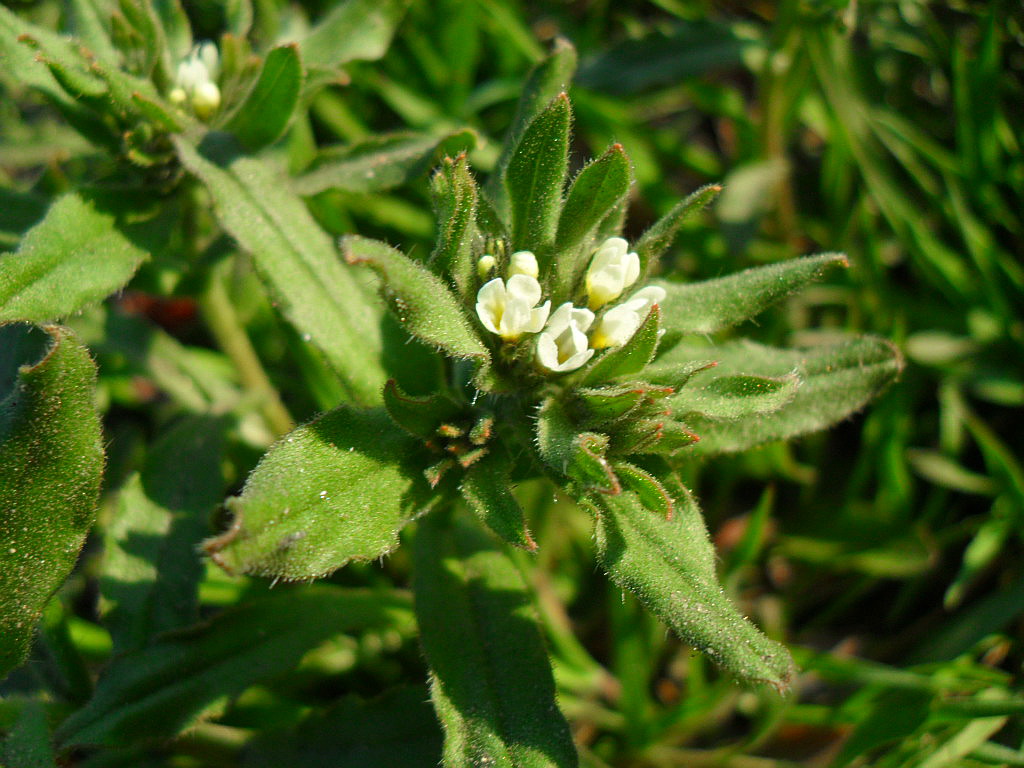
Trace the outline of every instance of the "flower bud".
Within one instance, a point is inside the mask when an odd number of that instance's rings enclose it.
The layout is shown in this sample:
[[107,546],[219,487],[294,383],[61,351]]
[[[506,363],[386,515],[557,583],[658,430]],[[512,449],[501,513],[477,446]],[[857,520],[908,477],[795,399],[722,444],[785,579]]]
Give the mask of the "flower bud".
[[640,270],[639,256],[635,253],[628,252],[628,243],[622,238],[613,237],[606,240],[594,254],[586,276],[589,309],[595,310],[619,297],[625,289],[634,283],[639,276]]
[[477,261],[477,271],[478,277],[482,280],[486,279],[490,274],[496,265],[496,260],[494,256],[490,254],[486,254]]
[[521,274],[536,279],[539,274],[539,269],[537,260],[534,254],[529,251],[519,251],[512,254],[510,258],[509,275]]
[[588,347],[588,340],[585,332],[590,326],[594,319],[593,313],[586,309],[574,307],[570,302],[565,302],[553,313],[547,325],[537,338],[536,361],[543,368],[554,373],[561,373],[576,370],[587,362],[594,355],[594,350]]
[[590,335],[590,345],[595,349],[621,346],[629,341],[645,319],[652,306],[664,300],[666,293],[663,288],[656,286],[648,286],[636,292],[625,302],[606,311]]
[[541,287],[535,279],[526,275],[514,275],[506,282],[500,278],[496,278],[483,285],[478,292],[477,297],[476,312],[482,324],[491,332],[499,335],[506,341],[514,341],[525,333],[536,333],[543,328],[550,312],[550,301],[545,302],[542,306],[535,306],[541,299]]

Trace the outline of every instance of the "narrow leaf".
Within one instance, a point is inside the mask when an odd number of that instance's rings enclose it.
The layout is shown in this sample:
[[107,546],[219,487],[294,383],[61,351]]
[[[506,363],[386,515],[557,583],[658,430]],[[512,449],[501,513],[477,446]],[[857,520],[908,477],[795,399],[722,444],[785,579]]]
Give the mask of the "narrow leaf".
[[431,516],[421,521],[415,537],[415,607],[423,645],[431,671],[433,700],[445,730],[444,763],[450,768],[481,764],[501,768],[568,768],[578,763],[566,721],[557,709],[550,665],[525,583],[515,565],[477,529],[454,524],[443,516]]
[[642,324],[628,341],[621,346],[607,350],[586,368],[583,377],[583,384],[589,386],[597,385],[618,377],[630,376],[643,370],[655,355],[661,335],[661,326],[662,312],[659,305],[653,305]]
[[64,317],[106,297],[124,286],[148,255],[119,231],[113,214],[100,210],[94,202],[75,192],[60,197],[50,208],[45,217],[28,232],[17,251],[0,255],[0,321],[20,320],[42,322]]
[[836,266],[849,266],[846,257],[841,254],[824,254],[817,256],[799,258],[767,266],[754,268],[727,277],[694,283],[684,284],[656,281],[666,292],[666,297],[661,304],[665,329],[674,334],[708,334],[737,324],[756,315],[776,302],[800,290],[809,283],[821,278],[828,270]]
[[713,421],[733,421],[776,412],[791,402],[796,396],[801,384],[799,376],[793,373],[778,377],[769,377],[744,374],[736,375],[702,376],[689,384],[668,401],[669,406],[676,417],[689,421],[694,414]]
[[274,142],[283,134],[291,120],[302,88],[303,72],[297,45],[291,44],[276,47],[268,53],[256,82],[239,107],[226,124],[225,128],[233,133],[249,151],[257,150]]
[[202,180],[211,192],[220,222],[246,252],[251,254],[258,271],[294,327],[320,349],[356,400],[367,405],[380,402],[380,392],[387,378],[383,367],[380,310],[339,259],[329,237],[319,227],[299,198],[289,191],[287,182],[265,163],[232,152],[230,146],[217,146],[213,138],[198,148],[178,136],[174,141],[184,166]]
[[403,185],[424,174],[445,155],[455,155],[476,145],[476,134],[468,129],[451,132],[441,137],[407,132],[373,136],[353,144],[323,148],[310,169],[294,181],[293,188],[299,195],[313,195],[328,189],[335,189],[361,193],[387,190]]
[[487,527],[509,544],[531,551],[537,550],[537,546],[527,527],[523,511],[510,490],[510,468],[508,460],[493,452],[467,469],[458,488],[470,508]]
[[106,529],[103,568],[99,581],[104,613],[117,653],[146,646],[157,633],[191,624],[198,619],[198,583],[202,575],[202,564],[197,547],[208,531],[208,518],[222,497],[221,456],[225,424],[214,417],[190,416],[177,423],[152,446],[142,472],[131,477],[121,492],[116,512]]
[[240,496],[228,502],[236,517],[228,532],[205,545],[214,560],[230,572],[244,572],[295,580],[321,577],[353,560],[371,560],[384,556],[398,545],[398,532],[424,505],[426,484],[419,472],[425,461],[416,462],[420,449],[415,441],[391,422],[383,411],[358,409],[342,406],[291,432],[271,449],[249,477]]
[[555,238],[568,164],[568,152],[571,123],[571,108],[568,97],[563,93],[555,98],[526,128],[511,157],[503,180],[510,202],[510,214],[512,245],[513,250],[528,250],[541,253],[549,250]]
[[502,180],[516,146],[527,127],[542,110],[557,96],[568,91],[577,65],[577,52],[567,39],[559,37],[555,41],[550,53],[532,69],[522,90],[517,106],[516,114],[507,134],[496,167],[488,182],[487,193],[494,201],[497,210],[502,217],[507,218],[509,210],[509,199]]
[[744,681],[771,685],[781,692],[788,689],[793,673],[793,663],[785,648],[762,634],[740,614],[719,585],[714,566],[714,552],[696,504],[684,488],[673,488],[675,514],[669,519],[646,508],[636,493],[628,490],[616,496],[589,497],[583,501],[595,512],[597,523],[596,534],[599,558],[616,584],[632,592],[684,640]]
[[563,405],[551,397],[542,404],[538,414],[537,429],[537,445],[541,458],[559,475],[581,484],[582,488],[609,494],[618,494],[622,490],[611,466],[604,456],[608,443],[608,436],[598,433],[584,432],[577,428],[569,418]]
[[431,191],[435,216],[438,226],[437,243],[431,257],[431,266],[439,273],[447,276],[464,296],[471,294],[476,274],[473,259],[473,239],[476,234],[476,217],[479,194],[476,182],[470,171],[466,157],[462,154],[455,158],[445,158],[441,166],[431,179]]
[[778,377],[796,373],[803,381],[794,398],[779,410],[752,418],[728,422],[714,421],[697,416],[687,417],[687,422],[702,438],[693,450],[702,454],[740,451],[765,442],[789,438],[826,428],[858,411],[896,379],[903,367],[902,354],[887,341],[871,337],[863,337],[829,346],[799,350],[774,349],[746,341],[735,342],[715,348],[676,348],[670,354],[679,360],[689,354],[696,358],[714,357],[720,362],[715,372],[721,375],[747,374]]
[[583,168],[571,185],[559,218],[554,249],[558,259],[553,265],[554,274],[553,278],[556,306],[563,295],[571,296],[578,281],[586,269],[591,255],[591,236],[601,222],[607,218],[626,197],[632,181],[632,173],[628,157],[620,144],[614,144],[606,153]]
[[350,264],[367,264],[381,276],[383,295],[394,315],[410,334],[456,358],[489,360],[487,349],[469,323],[458,301],[439,278],[420,264],[413,261],[397,250],[381,242],[358,236],[347,236],[340,242],[346,261]]
[[413,622],[410,602],[404,595],[318,585],[291,589],[238,606],[188,630],[167,636],[149,647],[117,657],[104,672],[89,703],[63,722],[56,735],[63,747],[88,744],[129,745],[170,739],[196,723],[201,718],[222,711],[227,700],[253,684],[292,671],[302,656],[317,645],[337,635],[377,628],[411,632]]
[[[93,402],[96,370],[88,353],[67,328],[46,327],[51,346],[43,358],[33,365],[19,368],[13,388],[0,404],[0,528],[4,533],[0,556],[0,678],[23,661],[43,607],[72,570],[95,515],[104,460],[99,421]],[[7,330],[0,358],[13,354],[17,346]]]
[[675,205],[672,209],[642,234],[634,245],[634,250],[640,258],[642,275],[649,274],[652,268],[673,243],[683,221],[691,215],[697,213],[713,201],[722,189],[720,185],[707,185],[700,188]]

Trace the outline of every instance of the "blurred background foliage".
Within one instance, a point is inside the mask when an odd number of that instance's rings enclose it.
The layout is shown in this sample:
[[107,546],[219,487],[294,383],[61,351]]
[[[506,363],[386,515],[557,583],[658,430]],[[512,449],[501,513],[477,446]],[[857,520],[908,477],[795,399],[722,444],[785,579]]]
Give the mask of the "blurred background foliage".
[[[635,235],[698,185],[720,180],[726,188],[711,212],[688,222],[664,269],[691,281],[817,251],[845,251],[853,267],[737,332],[769,344],[798,344],[847,331],[893,338],[909,356],[904,378],[865,414],[821,435],[691,467],[687,480],[702,501],[730,589],[765,631],[793,646],[804,673],[788,698],[740,689],[680,643],[595,571],[588,516],[540,487],[520,488],[541,550],[528,567],[554,659],[559,693],[587,766],[884,766],[1023,765],[1021,711],[1024,495],[1024,155],[1024,14],[1018,1],[784,0],[780,2],[439,0],[410,3],[390,48],[380,60],[348,64],[345,81],[318,92],[281,141],[267,150],[287,166],[319,222],[334,235],[359,231],[422,255],[434,242],[424,166],[396,180],[359,165],[360,147],[374,134],[412,129],[442,138],[469,129],[477,138],[469,159],[480,176],[492,168],[527,71],[560,36],[576,45],[581,63],[573,88],[577,166],[618,141],[636,165],[627,232]],[[70,321],[98,358],[108,452],[106,521],[129,474],[147,467],[165,434],[182,412],[212,407],[227,418],[201,426],[218,437],[201,457],[220,456],[224,492],[235,491],[273,437],[273,426],[253,404],[203,311],[210,301],[230,301],[290,414],[300,423],[343,397],[325,368],[274,311],[243,259],[236,262],[225,297],[206,290],[207,254],[185,243],[209,221],[181,222],[157,201],[147,227],[153,256],[122,295]],[[74,755],[73,765],[348,765],[325,733],[345,733],[340,722],[379,722],[382,712],[409,710],[401,738],[435,755],[437,739],[421,687],[373,698],[394,685],[422,686],[423,670],[412,632],[393,628],[336,638],[304,656],[296,671],[246,690],[183,740]],[[9,249],[44,212],[48,198],[83,184],[115,186],[121,170],[6,70],[0,94],[0,245]],[[31,663],[5,683],[5,696],[31,693],[47,680],[62,679],[65,709],[88,696],[89,671],[110,657],[110,637],[97,621],[96,584],[104,525],[49,613]],[[332,3],[256,0],[252,36],[257,51],[320,18]],[[209,566],[199,594],[205,612],[269,590],[262,580],[230,579]],[[348,568],[331,578],[350,585],[405,584],[409,557],[401,550],[383,564]],[[41,25],[72,30],[70,3],[43,0],[4,4]],[[198,37],[217,37],[232,5],[199,0],[185,4]],[[308,174],[338,155],[353,160],[346,182],[321,190]],[[9,727],[16,710],[0,701],[0,726]],[[35,711],[23,707],[16,716],[31,728]]]

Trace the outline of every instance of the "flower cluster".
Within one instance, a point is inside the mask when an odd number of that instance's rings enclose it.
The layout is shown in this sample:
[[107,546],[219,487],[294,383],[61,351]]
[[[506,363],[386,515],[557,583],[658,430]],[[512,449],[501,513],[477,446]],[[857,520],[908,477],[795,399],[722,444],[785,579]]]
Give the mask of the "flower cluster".
[[189,54],[178,64],[174,85],[168,96],[171,102],[179,106],[188,104],[197,117],[203,120],[209,119],[220,106],[221,98],[220,90],[215,81],[219,75],[220,65],[218,49],[214,43],[207,41],[193,47]]
[[[606,306],[619,298],[640,277],[639,255],[628,250],[628,244],[623,238],[613,237],[606,240],[594,253],[586,275],[587,307],[578,307],[567,301],[551,312],[549,300],[540,305],[543,291],[539,282],[537,260],[530,251],[519,251],[510,256],[507,279],[495,278],[485,283],[477,293],[476,312],[484,328],[509,342],[517,341],[525,334],[538,334],[535,349],[535,359],[538,366],[549,373],[565,373],[578,369],[589,361],[597,350],[624,345],[632,337],[652,307],[664,299],[665,290],[655,286],[644,287],[616,306]],[[496,258],[485,254],[478,263],[478,272],[483,280],[496,267]]]

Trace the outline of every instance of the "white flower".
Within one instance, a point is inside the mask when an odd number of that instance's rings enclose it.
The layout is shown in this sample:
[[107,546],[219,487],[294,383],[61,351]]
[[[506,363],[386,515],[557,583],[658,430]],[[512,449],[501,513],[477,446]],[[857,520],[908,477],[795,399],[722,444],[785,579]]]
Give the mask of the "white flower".
[[621,238],[614,237],[606,240],[598,249],[594,255],[586,276],[589,309],[595,310],[620,296],[624,290],[636,281],[640,272],[640,264],[638,255],[628,251],[628,242]]
[[585,364],[594,354],[594,350],[589,348],[586,333],[594,319],[594,314],[586,309],[574,307],[569,301],[556,308],[544,330],[538,335],[536,358],[540,365],[551,372],[560,373],[575,370]]
[[180,105],[190,102],[192,108],[196,115],[202,119],[208,119],[220,105],[221,98],[219,89],[215,82],[219,74],[219,56],[216,44],[206,41],[194,47],[186,57],[178,64],[174,86],[168,95],[171,102]]
[[509,275],[511,276],[519,274],[526,275],[536,279],[539,274],[539,269],[537,260],[534,254],[529,251],[519,251],[512,254],[510,258]]
[[485,254],[477,261],[477,274],[481,280],[485,279],[491,272],[494,268],[496,264],[496,260],[494,256],[489,254]]
[[491,332],[500,335],[505,341],[514,341],[524,333],[536,333],[543,328],[550,312],[550,301],[546,301],[542,306],[536,306],[541,297],[541,287],[537,280],[526,275],[512,275],[506,283],[500,278],[496,278],[483,285],[478,291],[476,309],[478,316],[485,327]]
[[590,335],[590,345],[595,349],[620,346],[626,343],[638,329],[653,305],[664,300],[666,293],[662,287],[648,286],[637,291],[625,302],[606,311]]

